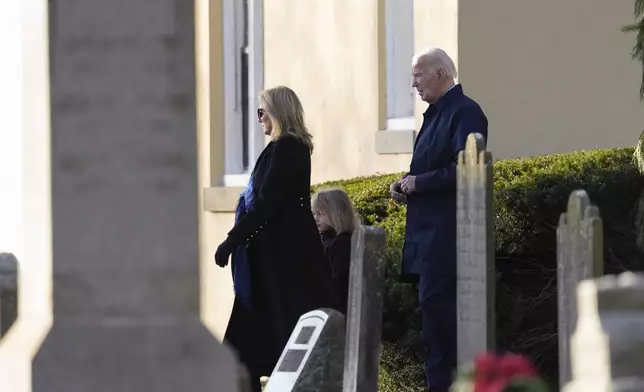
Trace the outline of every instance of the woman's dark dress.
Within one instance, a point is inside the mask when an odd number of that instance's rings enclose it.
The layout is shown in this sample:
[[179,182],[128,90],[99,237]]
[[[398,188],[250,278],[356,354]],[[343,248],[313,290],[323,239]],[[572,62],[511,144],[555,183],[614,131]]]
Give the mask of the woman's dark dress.
[[346,315],[348,300],[350,265],[351,247],[352,233],[344,232],[338,234],[332,229],[321,234],[327,260],[330,266],[332,274],[332,281],[336,304],[335,308]]
[[250,306],[236,298],[224,340],[237,350],[240,359],[246,366],[257,385],[259,377],[270,375],[300,316],[309,311],[323,307],[334,307],[330,271],[324,257],[323,248],[310,207],[310,190],[311,158],[309,149],[302,141],[294,136],[288,134],[268,144],[258,159],[253,174],[255,198],[253,206],[239,221],[229,233],[229,239],[236,245],[247,246],[250,272]]

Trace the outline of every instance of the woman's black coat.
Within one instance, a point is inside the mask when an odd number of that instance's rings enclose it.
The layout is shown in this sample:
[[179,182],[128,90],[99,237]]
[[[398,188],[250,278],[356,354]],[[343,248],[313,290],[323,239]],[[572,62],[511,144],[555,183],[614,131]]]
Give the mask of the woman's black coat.
[[248,308],[240,301],[235,301],[225,338],[235,349],[253,377],[270,375],[300,316],[309,311],[323,307],[333,307],[333,299],[330,272],[324,256],[324,251],[310,207],[311,156],[308,146],[293,135],[287,134],[274,141],[270,142],[259,157],[254,170],[254,188],[256,193],[254,205],[229,233],[229,238],[234,244],[247,246],[249,252],[252,308]]

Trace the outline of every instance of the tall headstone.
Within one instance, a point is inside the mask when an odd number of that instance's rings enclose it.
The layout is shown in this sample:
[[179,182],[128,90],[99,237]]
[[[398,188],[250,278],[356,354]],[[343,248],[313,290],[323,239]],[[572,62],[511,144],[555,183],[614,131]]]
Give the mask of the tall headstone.
[[263,392],[342,392],[343,359],[345,346],[345,315],[333,309],[319,309],[307,313],[301,316],[266,385]]
[[[40,219],[53,228],[53,291],[53,323],[38,352],[18,353],[17,336],[27,336],[20,325],[23,315],[0,343],[2,390],[43,392],[238,391],[237,365],[231,352],[218,343],[199,318],[200,283],[198,257],[198,197],[195,110],[194,2],[162,0],[73,0],[49,2],[52,97],[51,144],[52,215]],[[16,363],[9,358],[13,354],[29,358],[30,386],[3,369]],[[25,143],[39,144],[38,135],[47,143],[49,132],[23,137]],[[46,35],[22,42],[29,52],[33,43],[45,39]],[[49,187],[29,189],[27,197],[38,196],[37,190],[50,193]],[[35,263],[26,268],[29,279],[34,275]],[[39,232],[35,247],[47,238]],[[39,185],[49,185],[44,177]]]
[[557,275],[558,297],[558,331],[559,353],[559,374],[560,386],[564,385],[571,380],[570,348],[570,340],[577,321],[576,289],[579,284],[583,280],[603,275],[603,236],[602,221],[597,207],[591,205],[588,195],[582,190],[578,190],[571,193],[568,202],[567,212],[562,213],[557,231]]
[[457,171],[457,320],[458,362],[461,364],[469,361],[476,355],[494,348],[495,344],[495,267],[493,191],[493,166],[491,153],[484,150],[486,143],[482,135],[473,133],[468,136],[465,149],[459,153]]
[[592,280],[586,280],[580,283],[577,290],[578,322],[571,341],[572,369],[573,381],[564,388],[564,392],[637,392],[644,391],[644,274],[627,272],[617,276],[606,276]]
[[343,392],[368,392],[377,391],[382,325],[382,308],[384,280],[384,260],[386,244],[386,233],[382,228],[367,226],[362,226],[354,231],[352,242],[347,319],[346,342],[344,362]]
[[15,256],[10,253],[0,253],[0,338],[6,333],[16,320],[18,309],[18,294],[17,290],[18,284],[18,264]]

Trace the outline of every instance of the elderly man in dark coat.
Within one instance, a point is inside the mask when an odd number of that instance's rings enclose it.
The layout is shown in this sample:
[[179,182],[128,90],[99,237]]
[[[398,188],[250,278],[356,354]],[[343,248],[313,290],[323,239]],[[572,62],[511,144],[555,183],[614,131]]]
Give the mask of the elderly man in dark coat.
[[453,61],[442,49],[432,48],[415,55],[412,61],[413,86],[417,91],[421,99],[430,105],[424,113],[422,126],[416,140],[409,172],[390,187],[392,198],[407,205],[406,229],[402,268],[403,275],[419,277],[419,299],[421,307],[423,335],[427,350],[425,368],[429,391],[447,391],[451,383],[452,374],[457,365],[456,350],[456,166],[459,151],[464,150],[467,137],[472,132],[480,133],[487,140],[487,119],[479,105],[464,94],[461,85],[455,84],[456,70]]

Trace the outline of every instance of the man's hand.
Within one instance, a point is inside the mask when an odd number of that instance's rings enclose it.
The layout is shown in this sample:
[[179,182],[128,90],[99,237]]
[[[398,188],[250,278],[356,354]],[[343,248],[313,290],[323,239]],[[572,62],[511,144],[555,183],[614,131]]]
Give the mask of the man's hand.
[[392,199],[400,203],[406,204],[407,202],[407,196],[403,193],[402,192],[400,184],[401,180],[400,180],[390,185],[390,192]]
[[416,176],[411,176],[411,175],[404,178],[399,181],[400,184],[400,188],[404,194],[409,195],[416,191]]
[[215,254],[215,261],[217,265],[223,268],[228,264],[229,258],[233,251],[234,247],[231,243],[228,238],[219,245]]

